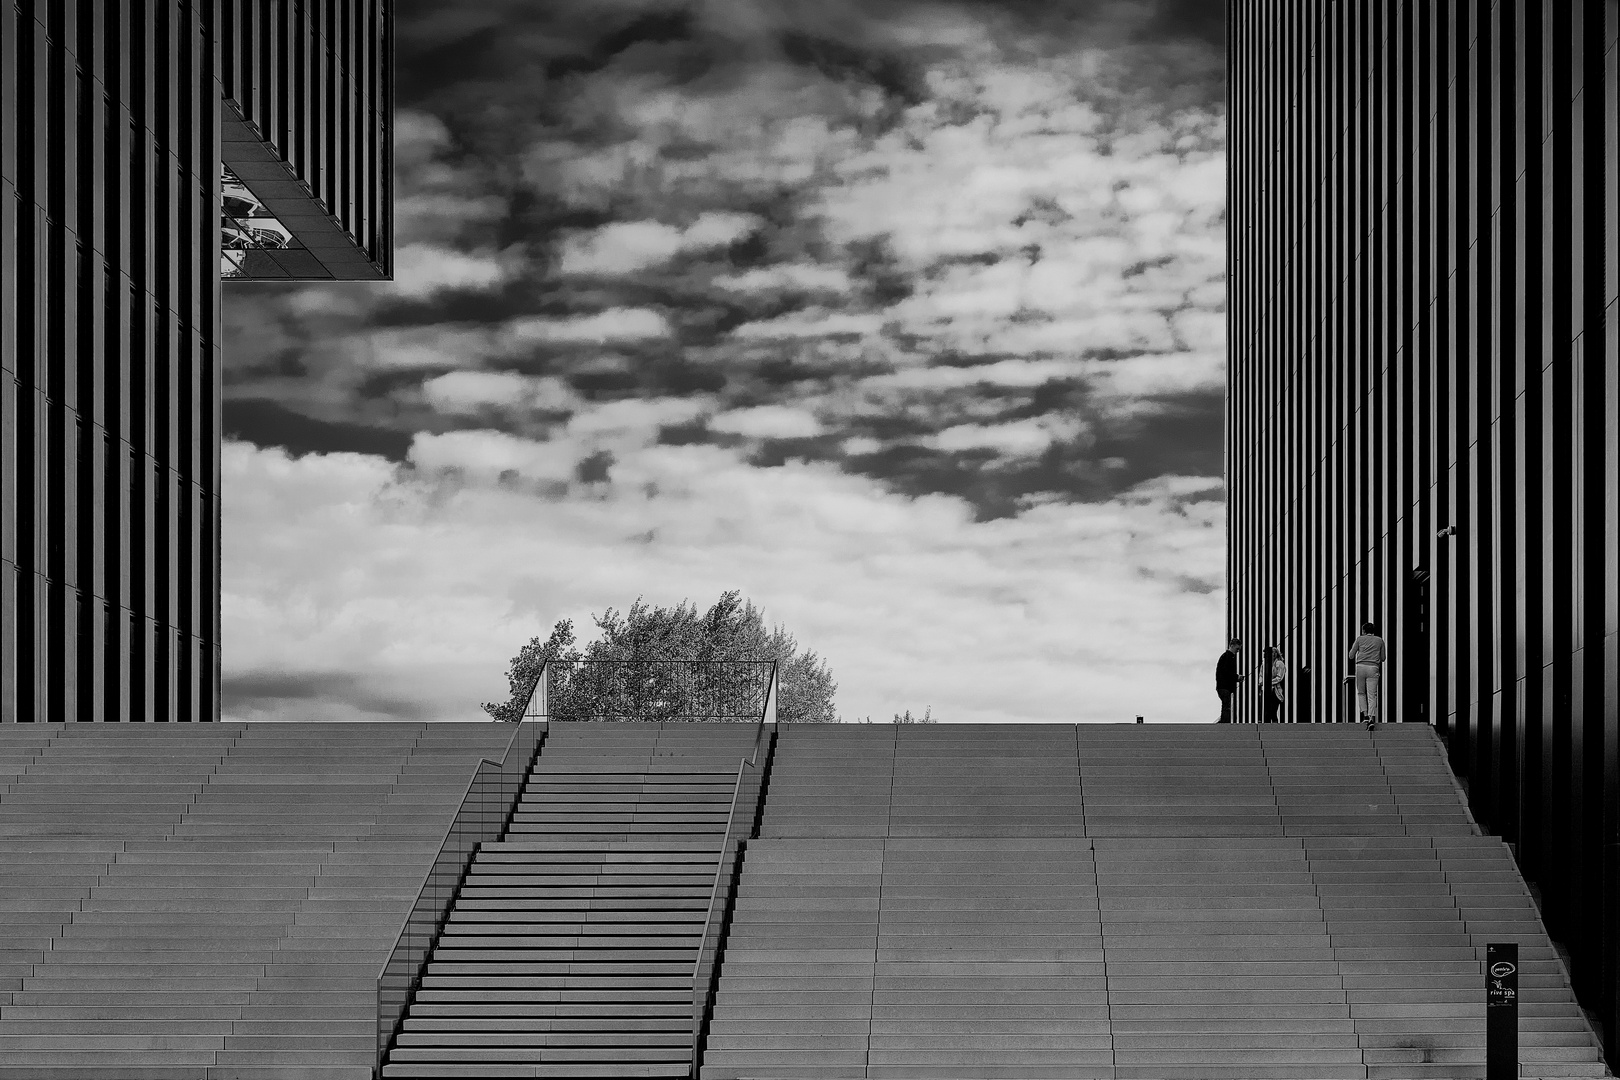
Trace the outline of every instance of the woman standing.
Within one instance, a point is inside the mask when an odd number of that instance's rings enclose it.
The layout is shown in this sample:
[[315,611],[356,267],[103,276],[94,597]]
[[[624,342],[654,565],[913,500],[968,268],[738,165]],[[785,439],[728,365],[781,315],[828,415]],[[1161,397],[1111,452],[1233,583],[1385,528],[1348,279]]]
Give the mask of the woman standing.
[[1354,639],[1349,652],[1349,661],[1353,666],[1356,697],[1361,719],[1370,724],[1380,720],[1381,667],[1386,655],[1385,641],[1378,636],[1375,624],[1369,621],[1362,624],[1361,634]]
[[1268,673],[1266,697],[1266,723],[1278,723],[1285,695],[1285,683],[1287,671],[1282,649],[1274,647],[1271,651],[1271,660]]

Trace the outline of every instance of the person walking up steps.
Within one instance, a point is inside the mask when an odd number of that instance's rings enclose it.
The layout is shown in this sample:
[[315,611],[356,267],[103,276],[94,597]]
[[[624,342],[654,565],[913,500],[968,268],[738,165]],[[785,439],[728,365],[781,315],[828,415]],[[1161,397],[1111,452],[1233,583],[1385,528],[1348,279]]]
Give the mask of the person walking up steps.
[[1220,716],[1217,723],[1230,723],[1230,700],[1243,676],[1237,673],[1238,654],[1240,650],[1240,639],[1235,637],[1230,640],[1227,650],[1223,652],[1218,660],[1216,670],[1216,689],[1221,705]]
[[1361,634],[1354,639],[1349,652],[1349,662],[1353,665],[1356,699],[1361,719],[1370,725],[1378,723],[1380,719],[1382,668],[1386,655],[1385,641],[1377,635],[1376,625],[1370,621],[1362,623]]

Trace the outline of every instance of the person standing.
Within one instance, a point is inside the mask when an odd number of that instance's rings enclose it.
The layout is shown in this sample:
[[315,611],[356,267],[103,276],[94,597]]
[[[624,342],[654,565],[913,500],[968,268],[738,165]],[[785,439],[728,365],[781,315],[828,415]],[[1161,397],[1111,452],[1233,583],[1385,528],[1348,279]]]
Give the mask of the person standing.
[[1362,623],[1361,634],[1353,640],[1349,653],[1349,662],[1353,665],[1355,689],[1358,709],[1362,720],[1370,724],[1377,723],[1380,718],[1382,666],[1386,656],[1385,642],[1377,633],[1376,625],[1370,621]]
[[1271,655],[1267,673],[1266,700],[1266,723],[1280,723],[1280,715],[1285,695],[1285,687],[1287,671],[1283,652],[1279,647],[1269,650]]
[[1230,641],[1227,650],[1222,653],[1218,660],[1216,670],[1216,690],[1222,706],[1218,723],[1230,723],[1230,701],[1243,677],[1238,674],[1237,666],[1240,649],[1240,638],[1233,637]]

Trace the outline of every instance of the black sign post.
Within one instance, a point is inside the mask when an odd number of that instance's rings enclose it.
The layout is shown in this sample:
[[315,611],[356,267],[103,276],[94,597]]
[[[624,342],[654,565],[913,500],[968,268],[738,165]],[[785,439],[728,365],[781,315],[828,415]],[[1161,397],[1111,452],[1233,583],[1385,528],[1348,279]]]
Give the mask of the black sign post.
[[1486,1080],[1518,1080],[1518,943],[1487,944],[1486,973]]

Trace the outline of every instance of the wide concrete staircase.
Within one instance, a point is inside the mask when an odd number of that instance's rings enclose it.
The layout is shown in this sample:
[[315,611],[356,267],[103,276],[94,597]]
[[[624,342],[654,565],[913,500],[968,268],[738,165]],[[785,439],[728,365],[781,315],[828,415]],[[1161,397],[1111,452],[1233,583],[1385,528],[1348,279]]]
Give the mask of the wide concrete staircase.
[[1421,726],[1133,726],[783,728],[774,758],[760,837],[748,844],[702,1068],[703,1078],[1101,1078],[1147,1080],[1422,1080],[1484,1076],[1484,944],[1509,940],[1520,944],[1523,1077],[1607,1076],[1595,1039],[1506,847],[1474,827],[1432,729]]
[[[1506,847],[1474,827],[1432,730],[1418,726],[845,726],[785,726],[776,740],[758,837],[747,842],[701,1062],[706,1080],[891,1077],[942,1080],[1430,1080],[1483,1077],[1483,950],[1488,941],[1520,944],[1522,1077],[1606,1076],[1594,1038]],[[505,725],[0,725],[0,1080],[359,1080],[372,1074],[378,973],[481,756],[500,758],[513,731]],[[694,1048],[693,973],[739,761],[753,750],[753,725],[554,724],[505,838],[484,845],[465,880],[383,1073],[389,1077],[669,1077],[686,1075]]]
[[753,753],[756,728],[753,724],[553,723],[505,838],[479,849],[383,1070],[383,1077],[683,1077],[689,1075],[693,1045],[693,975],[741,760]]
[[501,757],[512,730],[500,725],[371,724],[0,725],[0,1079],[24,1080],[369,1080],[373,1070],[377,976],[481,756]]

